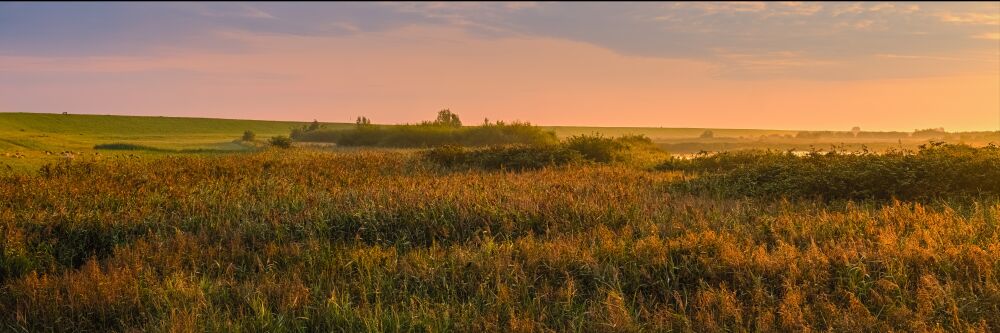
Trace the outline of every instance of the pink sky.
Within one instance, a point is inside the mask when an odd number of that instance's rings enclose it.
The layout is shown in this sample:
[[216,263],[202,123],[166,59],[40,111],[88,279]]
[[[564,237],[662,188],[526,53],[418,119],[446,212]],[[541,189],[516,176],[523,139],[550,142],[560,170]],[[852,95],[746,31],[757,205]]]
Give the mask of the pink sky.
[[[819,57],[815,52],[770,50],[754,52],[713,48],[711,56],[665,56],[623,51],[586,41],[536,34],[521,33],[493,36],[472,31],[460,24],[412,24],[362,33],[295,35],[229,30],[212,31],[213,36],[238,43],[239,48],[222,50],[184,43],[165,43],[145,52],[113,54],[0,54],[0,111],[187,116],[308,121],[349,122],[362,115],[377,123],[417,122],[431,118],[438,109],[449,108],[469,123],[490,120],[522,120],[548,125],[817,129],[846,130],[855,125],[870,130],[909,130],[942,126],[949,130],[996,130],[1000,123],[1000,40],[990,34],[969,36],[986,40],[985,47],[942,48],[940,52],[913,54],[876,52]],[[982,26],[1000,31],[999,19],[987,13]]]

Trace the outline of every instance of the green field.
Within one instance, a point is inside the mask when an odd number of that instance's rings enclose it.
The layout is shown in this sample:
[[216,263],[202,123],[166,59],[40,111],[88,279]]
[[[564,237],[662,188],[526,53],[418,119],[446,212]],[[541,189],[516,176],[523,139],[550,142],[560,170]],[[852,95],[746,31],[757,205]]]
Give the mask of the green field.
[[[0,153],[24,155],[20,158],[0,155],[0,165],[6,164],[18,169],[36,168],[42,164],[61,160],[62,152],[69,151],[77,155],[94,154],[94,145],[123,142],[168,150],[200,149],[206,151],[242,151],[252,147],[237,141],[245,130],[254,131],[260,139],[276,135],[287,135],[292,128],[301,126],[306,123],[290,122],[200,118],[123,116],[103,115],[76,115],[21,113],[0,113]],[[101,151],[105,155],[136,154],[163,154],[163,152],[134,151],[123,152]],[[346,124],[325,124],[329,127],[344,126]]]
[[[231,150],[239,148],[231,145],[232,141],[238,138],[247,129],[255,132],[260,136],[287,135],[292,128],[300,126],[305,123],[294,122],[196,118],[120,116],[102,115],[74,115],[19,113],[0,113],[0,150],[82,150],[91,148],[96,144],[123,141],[161,148],[201,148]],[[330,126],[340,126],[343,124],[326,124]]]

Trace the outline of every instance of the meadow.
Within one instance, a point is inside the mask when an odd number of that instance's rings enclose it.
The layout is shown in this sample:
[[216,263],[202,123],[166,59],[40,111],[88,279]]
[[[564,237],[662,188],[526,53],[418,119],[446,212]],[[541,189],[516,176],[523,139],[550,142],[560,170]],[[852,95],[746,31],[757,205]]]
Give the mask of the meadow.
[[[802,157],[774,151],[732,152],[681,160],[653,152],[652,140],[626,136],[600,137],[574,135],[545,146],[440,147],[431,149],[345,149],[302,145],[287,149],[253,145],[226,153],[197,151],[197,140],[171,146],[134,142],[165,151],[117,150],[42,161],[27,168],[0,170],[0,331],[236,331],[518,331],[640,332],[645,331],[957,331],[988,332],[1000,330],[1000,159],[1000,148],[935,143],[918,150],[876,154],[816,153]],[[217,133],[218,140],[236,140],[246,125]]]

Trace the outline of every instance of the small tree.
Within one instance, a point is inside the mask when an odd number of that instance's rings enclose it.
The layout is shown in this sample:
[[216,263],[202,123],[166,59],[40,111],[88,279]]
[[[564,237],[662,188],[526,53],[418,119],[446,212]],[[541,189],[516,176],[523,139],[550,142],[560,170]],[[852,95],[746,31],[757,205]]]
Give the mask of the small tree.
[[713,131],[709,130],[705,130],[699,137],[703,139],[707,139],[714,138],[714,134]]
[[461,127],[462,124],[458,116],[450,111],[449,109],[443,109],[438,112],[436,120],[434,122],[435,125],[440,125],[454,127]]
[[314,120],[310,125],[307,130],[308,131],[313,131],[318,129],[321,128],[321,124],[316,120],[314,118]]
[[858,126],[854,126],[851,131],[853,135],[853,136],[857,137],[860,132],[861,132],[861,128]]
[[366,126],[371,124],[370,120],[366,117],[362,116],[356,119],[356,125],[359,126]]
[[270,144],[275,147],[284,148],[290,148],[292,145],[292,141],[289,137],[283,136],[273,136],[269,141]]
[[242,141],[249,142],[254,141],[256,137],[255,133],[249,130],[247,130],[243,133],[242,140]]

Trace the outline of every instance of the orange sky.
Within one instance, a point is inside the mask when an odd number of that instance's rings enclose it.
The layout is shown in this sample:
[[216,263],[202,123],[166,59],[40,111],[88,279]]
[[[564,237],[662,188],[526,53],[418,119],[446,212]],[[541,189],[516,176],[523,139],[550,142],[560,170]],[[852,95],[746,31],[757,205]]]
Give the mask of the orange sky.
[[[236,50],[218,50],[179,44],[159,45],[154,52],[73,55],[0,53],[0,111],[159,115],[343,122],[365,115],[377,123],[415,122],[431,118],[440,108],[450,108],[468,123],[477,123],[486,117],[492,120],[524,120],[546,125],[820,129],[846,130],[855,125],[870,130],[909,130],[942,126],[949,130],[996,130],[1000,124],[1000,39],[984,36],[997,47],[943,49],[933,54],[868,53],[831,57],[796,51],[746,51],[714,49],[711,57],[634,54],[590,42],[537,34],[484,35],[456,25],[414,24],[364,33],[293,35],[230,30],[213,32],[241,45]],[[996,17],[986,16],[985,27],[1000,30]]]

